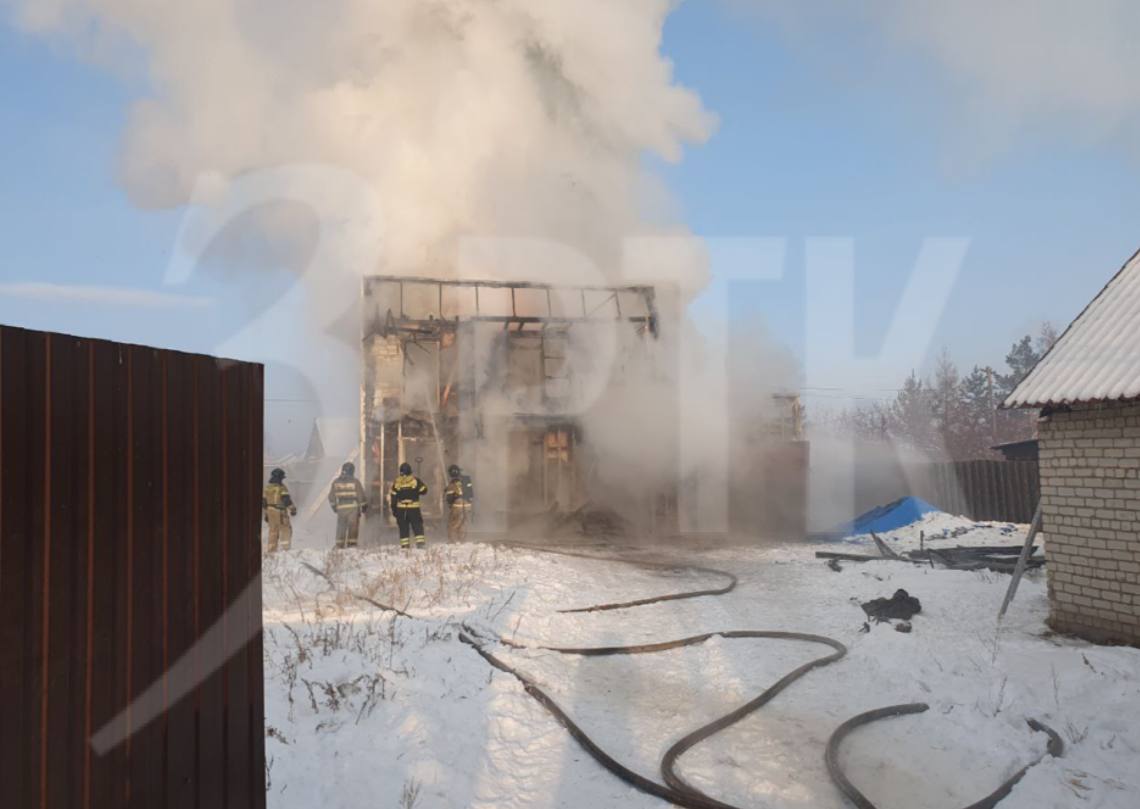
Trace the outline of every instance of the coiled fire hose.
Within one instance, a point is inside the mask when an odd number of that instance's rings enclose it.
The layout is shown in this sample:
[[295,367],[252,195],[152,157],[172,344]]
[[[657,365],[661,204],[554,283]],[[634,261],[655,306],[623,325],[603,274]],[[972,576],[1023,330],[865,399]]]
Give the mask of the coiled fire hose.
[[[930,709],[926,703],[913,703],[886,707],[866,712],[847,720],[834,731],[827,744],[825,760],[831,778],[847,798],[859,809],[878,809],[848,779],[838,761],[838,750],[843,741],[851,732],[860,727],[882,719],[922,713]],[[1064,745],[1058,734],[1047,726],[1034,719],[1027,719],[1027,724],[1032,730],[1045,733],[1049,736],[1046,752],[1029,764],[1022,768],[986,797],[970,805],[964,809],[992,809],[1011,792],[1013,788],[1031,768],[1048,756],[1059,757],[1063,754]]]
[[[682,754],[700,742],[738,722],[770,701],[793,682],[813,669],[840,660],[846,653],[846,647],[838,641],[820,636],[792,632],[758,631],[715,632],[666,642],[633,646],[578,648],[536,647],[541,650],[570,655],[591,656],[648,654],[700,644],[714,637],[733,639],[759,638],[806,641],[828,645],[835,651],[800,666],[753,699],[729,713],[689,733],[670,747],[662,758],[661,771],[665,784],[660,784],[633,771],[618,762],[591,739],[542,688],[516,669],[490,653],[467,626],[458,638],[471,646],[492,666],[515,677],[529,694],[545,707],[598,763],[626,782],[647,793],[691,809],[738,809],[731,805],[711,798],[685,782],[675,771],[676,762]],[[537,648],[501,641],[510,648],[529,649]]]
[[[494,668],[514,677],[531,697],[544,707],[590,756],[611,773],[638,790],[689,809],[743,809],[708,796],[683,780],[675,771],[679,757],[698,744],[754,713],[811,670],[838,662],[848,651],[842,642],[820,635],[782,631],[744,630],[713,632],[670,641],[638,645],[576,648],[521,645],[505,638],[487,639],[466,623],[458,637]],[[833,652],[801,665],[743,705],[685,735],[666,751],[659,765],[664,785],[629,769],[606,752],[533,680],[489,651],[486,646],[496,642],[505,647],[520,650],[537,650],[577,656],[600,656],[650,654],[701,644],[715,637],[727,639],[768,639],[801,641],[829,646]],[[682,570],[723,576],[728,583],[720,588],[686,591],[624,602],[609,603],[558,611],[567,614],[625,609],[672,601],[731,593],[739,582],[733,574],[712,568],[578,553],[535,546],[503,543],[512,548],[607,562],[619,562],[654,569]],[[880,719],[924,712],[929,706],[917,703],[887,707],[863,713],[842,723],[829,739],[825,759],[828,771],[837,788],[859,809],[878,809],[849,781],[838,762],[838,751],[843,739],[858,727]],[[1032,719],[1026,721],[1032,729],[1047,733],[1050,739],[1046,753],[1013,775],[988,796],[964,809],[991,809],[1008,794],[1030,768],[1049,755],[1060,756],[1064,749],[1060,738],[1052,729]],[[376,608],[414,619],[409,613],[359,594],[343,591]],[[305,562],[303,566],[337,587],[326,573]]]

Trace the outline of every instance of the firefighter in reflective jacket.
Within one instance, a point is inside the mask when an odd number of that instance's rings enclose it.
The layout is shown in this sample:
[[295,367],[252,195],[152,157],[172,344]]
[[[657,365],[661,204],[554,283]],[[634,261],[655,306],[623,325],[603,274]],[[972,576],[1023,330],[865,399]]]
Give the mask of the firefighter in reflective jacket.
[[284,470],[277,468],[271,471],[269,481],[263,491],[263,517],[268,526],[268,538],[267,553],[274,553],[278,548],[288,551],[291,547],[292,527],[290,517],[297,515],[297,509],[284,482],[285,476]]
[[456,465],[451,465],[448,471],[450,480],[444,494],[449,505],[448,534],[449,541],[461,541],[465,539],[473,501],[473,486],[470,476],[463,474],[461,468]]
[[428,487],[417,477],[412,474],[412,467],[404,462],[399,468],[400,475],[394,480],[389,494],[390,506],[399,528],[400,547],[406,549],[410,546],[410,537],[414,531],[416,547],[423,548],[426,543],[420,498],[428,492]]
[[353,548],[357,546],[361,514],[367,511],[364,488],[360,481],[354,477],[355,469],[353,463],[344,463],[340,476],[333,481],[328,497],[328,502],[337,516],[335,548]]

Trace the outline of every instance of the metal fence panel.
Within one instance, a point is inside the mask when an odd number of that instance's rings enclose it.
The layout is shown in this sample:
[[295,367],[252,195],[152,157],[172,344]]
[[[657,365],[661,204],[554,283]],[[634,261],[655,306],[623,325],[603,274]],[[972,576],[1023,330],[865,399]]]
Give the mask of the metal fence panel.
[[[46,809],[107,806],[263,808],[265,804],[259,572],[263,376],[261,366],[0,326],[0,649],[0,777],[6,805]],[[218,671],[206,670],[220,650],[195,646],[252,581],[255,597],[225,619],[232,638],[252,638]],[[192,649],[193,688],[179,699],[169,672]],[[101,752],[91,747],[91,736],[121,716],[115,726],[129,732],[121,743]],[[161,696],[157,719],[133,713],[136,699],[154,685]]]
[[976,520],[1028,523],[1032,518],[1039,496],[1039,475],[1036,461],[1002,461],[974,460],[929,465],[916,474],[912,483],[913,493],[945,511],[966,516]]

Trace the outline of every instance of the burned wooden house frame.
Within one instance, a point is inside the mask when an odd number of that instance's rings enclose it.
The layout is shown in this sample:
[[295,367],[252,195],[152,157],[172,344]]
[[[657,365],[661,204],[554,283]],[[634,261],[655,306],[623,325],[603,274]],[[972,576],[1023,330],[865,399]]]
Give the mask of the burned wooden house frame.
[[476,477],[480,521],[503,529],[528,514],[576,509],[583,497],[584,470],[580,450],[580,430],[572,404],[583,363],[571,355],[576,338],[588,340],[598,333],[617,334],[626,346],[657,340],[659,325],[656,291],[650,286],[596,287],[372,275],[363,280],[362,313],[361,458],[372,507],[379,507],[401,463],[410,463],[431,489],[424,508],[428,518],[442,514],[446,468],[455,463]]

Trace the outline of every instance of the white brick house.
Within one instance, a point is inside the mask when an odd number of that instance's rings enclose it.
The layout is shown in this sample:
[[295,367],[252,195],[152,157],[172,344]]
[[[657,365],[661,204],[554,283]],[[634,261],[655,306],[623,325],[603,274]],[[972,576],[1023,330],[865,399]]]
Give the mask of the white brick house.
[[1041,409],[1039,435],[1042,506],[1053,629],[1099,641],[1140,644],[1140,252],[1131,258],[1081,313],[1039,363],[1005,401],[1004,407]]

